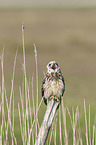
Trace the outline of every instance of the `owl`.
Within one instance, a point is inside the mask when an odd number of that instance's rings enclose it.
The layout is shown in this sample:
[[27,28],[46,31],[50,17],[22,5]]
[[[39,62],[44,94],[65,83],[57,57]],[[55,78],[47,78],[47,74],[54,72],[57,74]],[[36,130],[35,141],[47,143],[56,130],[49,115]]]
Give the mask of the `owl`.
[[47,70],[45,74],[44,78],[42,82],[41,93],[42,91],[42,96],[44,100],[44,102],[47,106],[47,104],[50,99],[55,99],[53,100],[61,102],[61,100],[65,90],[65,84],[64,79],[61,72],[60,68],[57,62],[56,61],[52,61],[48,63],[47,66]]

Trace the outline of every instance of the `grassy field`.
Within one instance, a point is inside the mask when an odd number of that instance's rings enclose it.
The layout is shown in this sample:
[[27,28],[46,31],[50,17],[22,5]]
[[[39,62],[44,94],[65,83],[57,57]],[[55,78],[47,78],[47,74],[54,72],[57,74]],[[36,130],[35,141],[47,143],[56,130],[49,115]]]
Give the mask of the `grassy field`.
[[[80,10],[75,9],[63,10],[64,9],[46,10],[23,10],[25,9],[5,10],[1,9],[0,12],[0,55],[2,54],[2,50],[4,46],[4,65],[5,83],[7,94],[10,92],[13,66],[15,54],[18,48],[18,53],[16,67],[14,84],[15,108],[15,120],[19,125],[18,118],[18,103],[20,99],[19,94],[19,86],[21,86],[23,77],[22,72],[23,55],[22,48],[21,23],[24,22],[25,28],[25,38],[26,60],[26,66],[27,74],[28,78],[34,75],[34,81],[35,79],[35,63],[33,43],[37,46],[38,60],[39,87],[39,96],[41,100],[41,84],[43,77],[43,73],[46,69],[46,64],[52,60],[56,60],[59,64],[61,68],[63,76],[64,76],[66,85],[66,91],[64,97],[64,104],[67,105],[71,112],[72,106],[75,108],[78,104],[79,107],[82,133],[85,137],[84,131],[85,131],[83,107],[83,102],[85,97],[86,100],[87,112],[89,103],[91,107],[91,124],[96,124],[95,116],[96,108],[96,48],[96,9],[78,9]],[[16,126],[16,135],[19,141],[18,129]],[[45,104],[41,104],[44,111],[46,109]],[[41,124],[44,113],[43,113],[40,119]],[[36,87],[34,83],[34,91]],[[0,77],[1,75],[1,68],[0,70]],[[70,128],[69,130],[69,137],[70,135]],[[71,137],[70,140],[71,143]]]

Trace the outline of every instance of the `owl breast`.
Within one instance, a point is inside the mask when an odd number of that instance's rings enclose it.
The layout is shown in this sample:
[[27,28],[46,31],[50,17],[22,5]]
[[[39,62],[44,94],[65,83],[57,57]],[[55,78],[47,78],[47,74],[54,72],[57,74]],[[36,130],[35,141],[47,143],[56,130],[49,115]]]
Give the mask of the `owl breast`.
[[58,79],[58,80],[53,79],[55,80],[48,80],[50,81],[47,80],[44,85],[44,91],[45,89],[44,94],[44,95],[46,99],[49,98],[51,97],[49,96],[57,96],[59,99],[62,95],[62,93],[64,86],[64,85],[62,81],[63,80]]

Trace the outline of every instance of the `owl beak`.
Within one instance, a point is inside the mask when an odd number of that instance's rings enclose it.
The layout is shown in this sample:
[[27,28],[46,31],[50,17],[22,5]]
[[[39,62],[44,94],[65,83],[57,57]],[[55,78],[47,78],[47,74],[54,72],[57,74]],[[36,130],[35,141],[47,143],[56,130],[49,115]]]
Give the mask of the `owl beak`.
[[55,64],[54,66],[53,64],[52,69],[55,70],[56,68]]

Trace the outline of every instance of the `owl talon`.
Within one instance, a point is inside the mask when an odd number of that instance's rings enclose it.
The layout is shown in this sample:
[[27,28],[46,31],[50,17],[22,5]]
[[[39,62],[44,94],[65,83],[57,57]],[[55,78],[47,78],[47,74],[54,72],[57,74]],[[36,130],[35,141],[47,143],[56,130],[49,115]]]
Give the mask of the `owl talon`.
[[50,99],[53,99],[58,102],[61,101],[55,96],[51,96]]
[[54,99],[54,96],[51,96],[50,99]]

